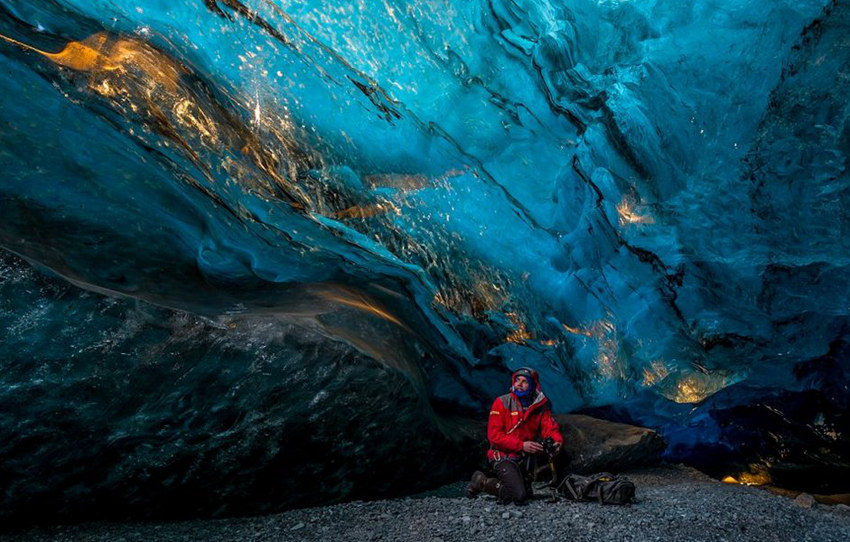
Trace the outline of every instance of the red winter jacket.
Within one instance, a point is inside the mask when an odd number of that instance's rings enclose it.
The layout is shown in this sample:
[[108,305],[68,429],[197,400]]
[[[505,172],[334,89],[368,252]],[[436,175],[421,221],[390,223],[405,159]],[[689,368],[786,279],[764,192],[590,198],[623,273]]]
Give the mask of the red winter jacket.
[[551,415],[551,404],[540,389],[537,372],[532,373],[535,383],[535,399],[527,408],[523,408],[518,397],[512,391],[497,398],[492,405],[488,425],[488,438],[490,445],[487,455],[489,462],[511,458],[518,458],[522,455],[523,441],[534,440],[538,437],[546,438],[551,437],[558,442],[563,443],[563,438],[558,425]]

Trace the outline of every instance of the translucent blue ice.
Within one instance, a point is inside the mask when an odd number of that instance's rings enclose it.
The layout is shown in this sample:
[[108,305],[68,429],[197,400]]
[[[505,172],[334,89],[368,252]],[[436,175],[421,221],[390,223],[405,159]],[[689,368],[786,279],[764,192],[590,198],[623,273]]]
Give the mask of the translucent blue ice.
[[[162,0],[152,1],[2,0],[0,4],[0,246],[87,289],[214,318],[266,313],[356,350],[405,375],[426,397],[474,409],[505,386],[490,371],[530,364],[539,370],[557,411],[613,406],[635,420],[667,432],[678,459],[716,438],[717,428],[704,420],[713,400],[750,405],[769,395],[826,389],[801,376],[800,367],[834,354],[847,337],[850,290],[846,208],[850,55],[845,39],[850,9],[830,0],[622,1],[570,0],[410,1]],[[836,408],[847,401],[846,387],[825,401]],[[384,342],[386,325],[402,338]],[[836,374],[846,379],[846,357]]]

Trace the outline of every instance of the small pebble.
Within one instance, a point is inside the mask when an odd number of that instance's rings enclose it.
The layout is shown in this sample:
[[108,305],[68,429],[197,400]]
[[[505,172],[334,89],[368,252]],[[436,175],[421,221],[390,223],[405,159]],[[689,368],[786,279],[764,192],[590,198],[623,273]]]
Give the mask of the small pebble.
[[803,508],[809,509],[815,506],[815,500],[813,496],[806,493],[802,493],[796,497],[794,501],[797,505]]

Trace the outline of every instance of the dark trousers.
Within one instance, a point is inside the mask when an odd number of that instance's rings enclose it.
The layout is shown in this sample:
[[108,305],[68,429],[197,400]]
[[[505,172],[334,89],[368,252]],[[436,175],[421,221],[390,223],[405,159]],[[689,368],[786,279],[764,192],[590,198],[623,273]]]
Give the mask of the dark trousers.
[[493,463],[492,467],[496,474],[501,484],[499,489],[498,502],[501,504],[523,504],[530,496],[530,491],[526,484],[525,473],[520,465],[513,461],[509,460],[502,460]]

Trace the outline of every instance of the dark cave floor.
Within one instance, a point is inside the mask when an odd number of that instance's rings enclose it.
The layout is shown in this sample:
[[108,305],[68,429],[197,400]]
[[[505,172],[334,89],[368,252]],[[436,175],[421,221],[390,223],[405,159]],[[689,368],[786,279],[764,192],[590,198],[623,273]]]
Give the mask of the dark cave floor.
[[63,541],[85,542],[150,541],[336,541],[409,540],[418,542],[568,540],[573,542],[606,540],[663,541],[780,541],[845,542],[850,538],[850,506],[817,504],[804,496],[794,499],[759,488],[718,482],[693,469],[679,466],[669,466],[634,471],[626,474],[636,483],[638,503],[628,506],[602,506],[595,503],[573,503],[562,499],[552,504],[542,495],[523,507],[497,505],[493,497],[463,498],[461,482],[412,498],[367,502],[352,502],[322,507],[293,510],[271,516],[155,523],[94,523],[70,526],[39,527],[0,535],[0,539],[10,542]]

